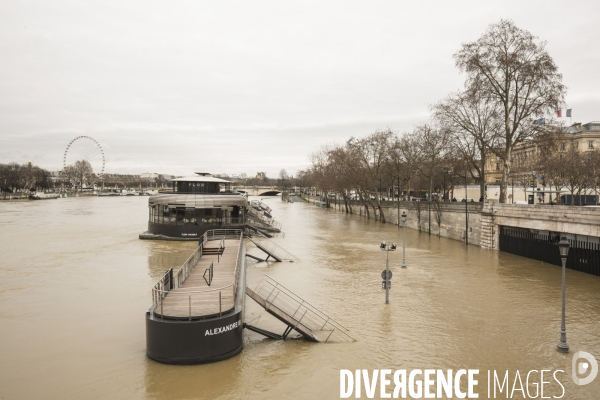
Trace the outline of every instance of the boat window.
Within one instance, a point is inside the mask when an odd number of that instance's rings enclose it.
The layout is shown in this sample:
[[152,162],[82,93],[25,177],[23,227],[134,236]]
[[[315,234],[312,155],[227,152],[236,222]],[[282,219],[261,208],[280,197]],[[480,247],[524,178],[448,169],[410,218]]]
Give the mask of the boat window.
[[174,226],[176,222],[176,208],[170,207],[172,208],[168,208],[168,221],[164,222]]
[[169,209],[167,205],[160,205],[161,211],[160,216],[159,223],[164,224],[168,224],[169,222]]
[[196,222],[195,213],[195,209],[193,208],[186,208],[185,211],[185,219],[184,221],[186,225],[194,225]]
[[176,210],[176,224],[178,225],[182,225],[184,224],[185,214],[185,208],[183,207],[177,207]]

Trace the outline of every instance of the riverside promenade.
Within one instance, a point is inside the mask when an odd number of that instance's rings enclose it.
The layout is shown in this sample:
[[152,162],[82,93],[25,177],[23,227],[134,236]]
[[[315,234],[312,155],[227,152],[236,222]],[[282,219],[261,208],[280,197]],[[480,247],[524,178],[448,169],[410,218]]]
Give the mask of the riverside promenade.
[[[398,224],[400,213],[407,212],[406,227],[434,236],[445,237],[484,248],[504,251],[553,264],[560,265],[557,244],[559,239],[564,237],[569,241],[572,250],[567,264],[568,268],[600,276],[600,207],[556,205],[501,204],[493,200],[487,200],[483,203],[473,202],[441,202],[389,201],[382,201],[382,211],[386,223]],[[351,201],[349,207],[352,214],[367,217],[364,204],[357,201]],[[331,200],[329,207],[345,213],[345,205]],[[369,218],[380,220],[379,211],[369,207]],[[319,202],[319,198],[311,197],[310,202]]]

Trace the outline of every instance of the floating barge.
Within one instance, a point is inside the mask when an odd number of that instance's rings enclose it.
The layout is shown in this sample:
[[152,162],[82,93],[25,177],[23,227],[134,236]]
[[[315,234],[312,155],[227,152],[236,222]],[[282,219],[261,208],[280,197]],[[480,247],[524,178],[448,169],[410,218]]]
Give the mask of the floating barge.
[[149,211],[147,231],[139,235],[139,239],[174,240],[190,240],[197,241],[207,230],[224,229],[247,229],[245,233],[268,237],[273,237],[281,232],[279,224],[271,218],[269,207],[257,200],[249,202],[245,194],[232,190],[230,181],[214,177],[208,173],[196,172],[196,176],[172,179],[172,190],[164,191],[150,197],[148,203]]
[[185,263],[176,271],[169,269],[152,288],[152,306],[146,314],[146,337],[148,357],[160,362],[171,364],[193,364],[213,362],[229,358],[239,353],[243,348],[243,332],[245,288],[245,261],[246,253],[242,230],[210,230],[203,233],[198,247]]

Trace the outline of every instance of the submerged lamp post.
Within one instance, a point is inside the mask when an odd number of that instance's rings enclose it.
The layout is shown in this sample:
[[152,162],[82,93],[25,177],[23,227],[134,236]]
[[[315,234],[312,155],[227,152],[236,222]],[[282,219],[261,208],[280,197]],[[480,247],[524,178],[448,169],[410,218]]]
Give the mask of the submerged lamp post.
[[402,261],[401,268],[406,268],[405,253],[406,232],[406,221],[407,215],[405,211],[404,210],[401,216],[403,224],[403,256]]
[[565,301],[566,287],[565,276],[566,262],[569,250],[569,243],[564,237],[559,243],[559,249],[562,262],[562,313],[561,322],[560,341],[557,345],[558,351],[567,353],[569,351],[569,347],[566,341],[566,335],[565,312]]
[[386,291],[386,297],[385,304],[389,304],[389,290],[391,286],[391,282],[390,282],[392,275],[391,271],[389,269],[389,251],[395,251],[397,246],[395,242],[388,248],[387,244],[385,241],[380,244],[380,248],[382,251],[386,251],[386,269],[382,273],[383,283],[382,281],[382,286],[384,286]]

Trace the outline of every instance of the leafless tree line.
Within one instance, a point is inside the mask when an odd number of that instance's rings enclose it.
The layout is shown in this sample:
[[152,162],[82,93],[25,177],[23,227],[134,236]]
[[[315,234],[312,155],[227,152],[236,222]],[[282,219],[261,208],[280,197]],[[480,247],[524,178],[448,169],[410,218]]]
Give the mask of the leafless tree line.
[[30,163],[24,164],[19,164],[15,162],[13,162],[6,164],[0,164],[0,190],[4,193],[11,193],[25,190],[25,191],[49,188],[51,183],[50,172],[37,166],[31,165]]
[[[402,193],[426,193],[431,201],[437,193],[446,191],[445,180],[451,185],[456,173],[466,174],[471,182],[479,182],[481,198],[485,196],[485,174],[487,159],[491,154],[502,163],[502,176],[500,184],[500,203],[507,203],[507,184],[522,172],[520,164],[515,166],[515,149],[531,141],[545,142],[548,156],[551,146],[558,146],[559,142],[545,138],[563,137],[564,128],[550,117],[563,105],[566,88],[562,83],[562,76],[546,49],[546,44],[530,33],[515,26],[512,21],[503,20],[490,26],[478,40],[463,44],[454,56],[456,67],[465,77],[464,89],[450,94],[442,100],[430,106],[431,115],[429,121],[418,125],[410,132],[399,134],[388,130],[375,132],[362,138],[351,137],[345,144],[325,146],[311,156],[311,168],[304,174],[324,193],[337,193],[343,200],[348,211],[348,201],[355,197],[364,204],[368,216],[378,210],[382,220],[380,192],[394,187]],[[549,182],[558,187],[569,186],[568,168],[577,169],[580,162],[576,151],[564,158],[548,157],[540,164],[538,170],[544,169]],[[588,180],[585,187],[595,185]]]

